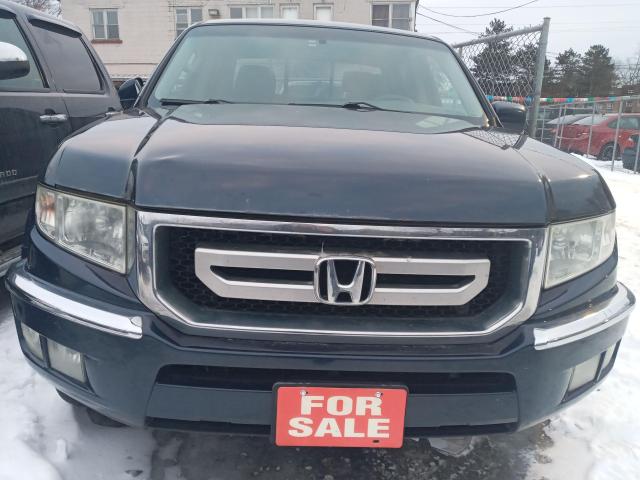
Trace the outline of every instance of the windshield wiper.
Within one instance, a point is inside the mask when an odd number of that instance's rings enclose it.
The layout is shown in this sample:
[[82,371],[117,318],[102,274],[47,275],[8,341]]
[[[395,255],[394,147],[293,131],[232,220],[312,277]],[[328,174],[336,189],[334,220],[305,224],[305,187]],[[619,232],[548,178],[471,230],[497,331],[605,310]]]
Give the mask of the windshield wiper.
[[367,102],[363,102],[359,101],[360,102],[348,102],[340,106],[342,108],[354,110],[381,110],[383,111],[388,109],[383,108]]
[[394,111],[377,106],[367,102],[355,101],[353,102],[347,102],[343,104],[321,103],[290,103],[287,105],[300,106],[316,106],[323,107],[342,108],[351,110],[366,111]]
[[178,99],[164,98],[160,100],[161,105],[166,106],[170,106],[193,105],[200,104],[204,105],[209,104],[231,104],[235,102],[221,99],[193,100],[191,99]]

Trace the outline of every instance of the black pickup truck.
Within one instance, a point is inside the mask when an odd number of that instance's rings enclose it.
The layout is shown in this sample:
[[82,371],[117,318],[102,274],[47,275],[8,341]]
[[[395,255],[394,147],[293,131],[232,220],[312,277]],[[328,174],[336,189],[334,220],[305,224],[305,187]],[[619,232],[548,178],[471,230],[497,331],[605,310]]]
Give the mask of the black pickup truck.
[[28,361],[70,401],[88,407],[94,421],[112,420],[130,425],[269,435],[278,446],[399,447],[405,437],[513,432],[541,421],[595,388],[611,370],[635,299],[616,279],[615,199],[598,173],[582,161],[518,133],[507,132],[459,57],[444,42],[419,34],[365,26],[291,21],[235,21],[204,22],[184,32],[143,89],[133,109],[109,118],[67,139],[54,155],[37,188],[34,219],[27,225],[25,256],[7,276],[21,346]]
[[19,251],[27,215],[33,204],[38,175],[42,172],[63,139],[73,132],[122,108],[105,68],[79,29],[72,24],[12,2],[0,0],[0,278],[6,272],[7,266],[19,257]]

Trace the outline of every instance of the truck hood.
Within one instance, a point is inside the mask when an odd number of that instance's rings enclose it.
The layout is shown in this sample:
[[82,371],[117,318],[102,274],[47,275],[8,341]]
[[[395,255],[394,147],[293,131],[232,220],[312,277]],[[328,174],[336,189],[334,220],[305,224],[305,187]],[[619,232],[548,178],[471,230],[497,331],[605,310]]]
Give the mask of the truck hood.
[[96,125],[67,140],[50,163],[43,182],[53,186],[96,194],[134,203],[137,207],[211,214],[335,219],[340,221],[409,222],[444,225],[482,225],[535,226],[605,213],[614,208],[612,196],[595,170],[580,160],[527,137],[501,131],[473,129],[451,133],[423,133],[419,121],[406,115],[383,112],[355,112],[317,107],[295,108],[293,118],[290,107],[262,106],[239,112],[236,106],[186,106],[160,118],[141,112],[119,115]]

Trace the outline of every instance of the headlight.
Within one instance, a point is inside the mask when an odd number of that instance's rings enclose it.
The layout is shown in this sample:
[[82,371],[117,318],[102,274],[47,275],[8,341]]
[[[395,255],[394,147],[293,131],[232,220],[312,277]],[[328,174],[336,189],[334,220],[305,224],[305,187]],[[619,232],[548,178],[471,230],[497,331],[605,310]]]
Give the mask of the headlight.
[[132,222],[126,220],[134,217],[128,214],[125,206],[98,201],[54,191],[38,185],[36,196],[36,222],[41,232],[62,247],[103,266],[124,273],[127,269],[129,257],[127,250],[127,237],[133,233]]
[[546,272],[545,287],[549,288],[569,280],[589,271],[598,266],[611,256],[615,243],[615,214],[613,213],[600,217],[582,221],[552,225],[550,229],[550,241]]

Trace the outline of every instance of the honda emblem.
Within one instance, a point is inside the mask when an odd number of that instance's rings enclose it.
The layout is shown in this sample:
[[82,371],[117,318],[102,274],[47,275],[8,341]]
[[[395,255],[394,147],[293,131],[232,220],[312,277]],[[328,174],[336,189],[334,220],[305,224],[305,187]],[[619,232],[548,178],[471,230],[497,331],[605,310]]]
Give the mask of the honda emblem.
[[375,287],[376,275],[375,264],[371,259],[363,257],[333,256],[327,256],[319,259],[316,265],[314,279],[316,296],[321,303],[336,305],[356,306],[366,304],[371,300]]

